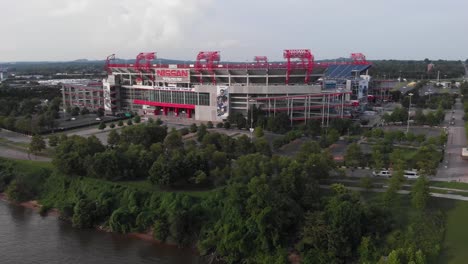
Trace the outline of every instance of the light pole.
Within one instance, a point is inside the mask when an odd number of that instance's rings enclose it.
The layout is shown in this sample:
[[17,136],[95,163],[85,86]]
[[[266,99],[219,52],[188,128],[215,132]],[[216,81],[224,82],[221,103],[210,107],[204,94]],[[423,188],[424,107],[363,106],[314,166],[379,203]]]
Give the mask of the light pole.
[[248,103],[249,101],[249,106],[251,114],[250,127],[249,132],[250,130],[250,137],[252,143],[253,138],[253,134],[254,130],[253,125],[253,111],[252,102],[255,102],[255,100],[250,97],[249,96]]
[[410,98],[409,101],[408,113],[407,126],[406,133],[407,135],[409,131],[410,115],[411,101],[412,95],[413,97],[413,93],[410,93],[408,94]]

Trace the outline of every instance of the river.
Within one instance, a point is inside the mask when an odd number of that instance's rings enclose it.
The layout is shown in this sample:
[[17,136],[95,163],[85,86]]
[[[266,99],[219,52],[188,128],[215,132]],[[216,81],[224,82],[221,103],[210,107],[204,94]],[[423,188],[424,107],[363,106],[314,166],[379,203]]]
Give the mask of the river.
[[74,228],[68,223],[59,220],[53,216],[42,217],[34,210],[11,204],[5,201],[0,201],[0,264],[29,264],[33,263],[62,264],[75,264],[79,263],[94,264],[139,263],[168,264],[203,264],[203,262],[189,250],[166,246],[118,234],[107,233],[94,230],[82,230]]

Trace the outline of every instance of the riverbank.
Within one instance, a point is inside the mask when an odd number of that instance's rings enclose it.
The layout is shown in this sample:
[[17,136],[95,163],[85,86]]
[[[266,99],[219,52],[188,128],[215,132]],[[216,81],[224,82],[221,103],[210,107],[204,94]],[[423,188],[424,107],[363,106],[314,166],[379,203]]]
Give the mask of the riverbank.
[[[181,248],[190,251],[193,255],[200,256],[198,251],[194,247],[188,248],[183,248],[179,246],[175,243],[167,242],[163,242],[154,238],[152,234],[152,230],[145,233],[141,233],[133,232],[125,234],[120,234],[129,238],[136,239],[152,243],[153,244],[157,244],[158,246],[176,248]],[[37,200],[33,200],[22,202],[16,202],[9,199],[6,193],[0,193],[0,200],[7,202],[14,205],[19,206],[33,210],[38,213],[40,213],[40,211],[43,206]],[[60,211],[56,208],[50,208],[46,213],[41,216],[48,216],[55,217],[60,220]],[[109,229],[102,226],[96,226],[94,230],[101,232],[119,234],[114,232]]]

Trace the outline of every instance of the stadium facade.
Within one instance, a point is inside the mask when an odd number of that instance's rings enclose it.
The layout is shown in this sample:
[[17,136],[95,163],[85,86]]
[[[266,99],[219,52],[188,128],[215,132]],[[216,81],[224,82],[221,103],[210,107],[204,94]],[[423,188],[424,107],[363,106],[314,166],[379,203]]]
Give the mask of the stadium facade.
[[285,62],[269,62],[265,56],[256,56],[253,63],[221,63],[219,51],[199,52],[195,64],[152,64],[156,57],[156,53],[140,53],[133,64],[115,64],[115,54],[107,58],[106,69],[109,75],[99,84],[71,84],[63,85],[63,95],[64,105],[94,108],[103,108],[107,114],[115,114],[125,112],[137,112],[141,115],[173,115],[203,121],[223,121],[231,114],[238,112],[246,116],[250,108],[254,106],[261,108],[271,116],[285,111],[292,121],[306,121],[312,119],[321,119],[323,124],[334,118],[349,118],[352,109],[366,103],[369,77],[365,74],[370,65],[361,53],[352,54],[350,59],[340,62],[316,63],[310,50],[285,50],[283,54]]

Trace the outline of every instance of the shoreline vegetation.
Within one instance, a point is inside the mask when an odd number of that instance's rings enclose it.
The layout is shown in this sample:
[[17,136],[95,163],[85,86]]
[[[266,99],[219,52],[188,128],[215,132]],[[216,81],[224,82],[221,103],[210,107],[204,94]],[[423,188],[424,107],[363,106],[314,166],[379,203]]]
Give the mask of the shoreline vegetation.
[[[46,212],[42,213],[40,208],[44,207],[37,200],[33,200],[21,202],[17,202],[10,199],[3,191],[0,195],[0,200],[4,201],[11,204],[33,210],[34,211],[46,217],[53,217],[57,218],[57,220],[69,222],[71,225],[71,221],[61,217],[60,212],[57,208],[49,208]],[[130,238],[134,238],[163,246],[172,247],[180,247],[175,243],[163,242],[154,238],[152,234],[152,230],[144,233],[133,232],[125,234],[124,235]],[[97,231],[109,233],[118,233],[111,230],[103,226],[97,226],[93,228]],[[182,247],[185,249],[189,250],[194,254],[200,255],[199,254],[194,247]]]

